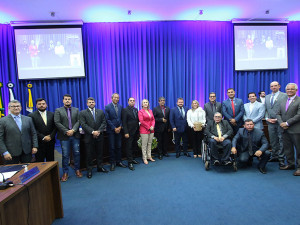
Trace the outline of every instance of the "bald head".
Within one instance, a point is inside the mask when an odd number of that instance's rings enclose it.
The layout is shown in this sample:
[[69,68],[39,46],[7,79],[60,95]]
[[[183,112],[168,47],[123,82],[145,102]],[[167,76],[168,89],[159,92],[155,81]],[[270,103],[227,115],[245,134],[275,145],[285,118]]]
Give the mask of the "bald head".
[[279,82],[275,81],[273,81],[272,83],[271,81],[270,88],[272,92],[273,93],[277,93],[279,91],[280,87],[280,86]]

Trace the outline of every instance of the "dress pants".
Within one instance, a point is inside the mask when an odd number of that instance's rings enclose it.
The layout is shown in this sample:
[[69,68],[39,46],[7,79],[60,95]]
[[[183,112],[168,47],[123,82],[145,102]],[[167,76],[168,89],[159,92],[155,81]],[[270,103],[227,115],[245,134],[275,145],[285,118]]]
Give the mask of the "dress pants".
[[182,137],[183,147],[183,152],[186,153],[187,153],[188,147],[188,139],[187,132],[176,132],[178,131],[174,132],[175,140],[175,146],[176,154],[180,154],[181,148],[180,150],[180,145],[181,139]]
[[46,160],[47,162],[52,161],[54,161],[54,155],[55,141],[46,142],[42,141],[39,141],[38,145],[39,145],[37,153],[35,154],[36,162],[44,162],[46,158]]
[[97,168],[102,167],[103,148],[103,141],[104,139],[103,134],[100,134],[98,138],[96,139],[93,138],[93,139],[88,142],[85,143],[86,157],[86,162],[87,170],[90,171],[92,170],[93,166],[93,161],[95,154],[96,156]]
[[201,155],[202,141],[204,137],[203,130],[201,131],[194,131],[193,127],[191,130],[193,145],[193,154],[196,155]]
[[[266,150],[265,153],[264,151],[260,157],[261,158],[258,164],[258,167],[261,168],[265,168],[266,165],[271,156],[271,155],[270,151]],[[250,156],[248,151],[243,152],[239,153],[238,161],[243,164],[245,164],[249,162],[250,160],[252,161],[254,156],[255,157],[256,157],[255,155],[251,156]],[[255,151],[254,152],[255,154]]]
[[[228,161],[231,153],[231,141],[228,139],[226,139],[222,142],[218,142],[212,138],[209,138],[209,145],[211,152],[211,156],[212,160],[218,160],[223,162],[224,161]],[[223,148],[223,152],[220,160],[219,149],[222,148]]]
[[273,124],[268,122],[268,131],[270,140],[270,144],[272,149],[272,157],[274,158],[278,158],[280,162],[284,163],[284,154],[283,145],[282,134],[280,126],[278,123]]
[[284,152],[286,156],[288,165],[295,165],[295,159],[294,146],[296,150],[296,158],[297,168],[300,169],[300,134],[292,134],[287,131],[284,131],[282,134],[282,138],[283,142]]
[[133,156],[137,155],[138,146],[137,142],[139,137],[139,130],[137,129],[138,130],[134,133],[129,134],[129,138],[125,138],[126,148],[126,154],[128,163],[131,163],[135,157]]
[[158,144],[158,153],[159,155],[166,154],[167,154],[168,150],[168,133],[167,129],[163,129],[165,130],[159,132],[155,132],[155,137],[157,138]]
[[151,153],[151,148],[154,135],[154,133],[149,133],[151,134],[141,134],[142,144],[142,156],[143,160],[146,160],[152,158]]
[[[32,154],[31,153],[27,154],[26,155],[23,151],[22,154],[19,156],[12,156],[12,160],[5,160],[5,162],[3,163],[8,164],[12,164],[27,163],[31,163],[32,158]],[[4,160],[4,157],[3,158]]]
[[109,145],[110,162],[111,164],[116,163],[122,162],[121,161],[121,147],[122,137],[121,133],[108,133]]

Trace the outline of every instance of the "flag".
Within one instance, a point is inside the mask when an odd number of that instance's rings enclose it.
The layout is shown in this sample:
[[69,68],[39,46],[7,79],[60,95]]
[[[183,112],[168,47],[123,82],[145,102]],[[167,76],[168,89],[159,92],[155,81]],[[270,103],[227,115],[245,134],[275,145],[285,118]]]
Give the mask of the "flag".
[[5,116],[4,110],[5,110],[3,106],[2,91],[3,84],[4,83],[0,82],[0,118]]
[[33,102],[32,95],[31,91],[32,85],[30,82],[28,85],[27,83],[28,93],[28,100],[26,104],[26,111],[31,112],[33,112]]

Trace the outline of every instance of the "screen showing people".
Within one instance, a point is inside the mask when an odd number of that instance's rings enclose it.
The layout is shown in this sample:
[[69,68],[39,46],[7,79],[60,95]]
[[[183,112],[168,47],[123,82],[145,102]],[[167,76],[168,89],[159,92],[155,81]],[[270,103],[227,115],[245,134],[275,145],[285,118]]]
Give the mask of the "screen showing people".
[[250,70],[273,69],[288,69],[287,46],[287,25],[270,26],[272,25],[264,26],[257,25],[255,26],[247,26],[235,25],[234,28],[235,62],[235,70]]
[[15,29],[15,37],[19,79],[48,79],[55,78],[78,77],[85,77],[83,54],[82,39],[81,28],[45,28],[43,29]]

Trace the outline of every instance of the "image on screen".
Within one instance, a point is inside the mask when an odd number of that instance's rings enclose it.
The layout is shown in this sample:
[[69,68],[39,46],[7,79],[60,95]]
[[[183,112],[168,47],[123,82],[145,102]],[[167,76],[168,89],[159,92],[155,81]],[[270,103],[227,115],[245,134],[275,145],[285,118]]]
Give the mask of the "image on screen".
[[234,36],[235,58],[235,70],[259,70],[282,69],[288,69],[287,44],[287,25],[257,25],[253,26],[245,25],[234,25]]
[[83,52],[81,28],[53,28],[29,29],[23,28],[25,29],[15,29],[15,34],[16,50],[18,69],[19,79],[47,79],[62,78],[81,77],[85,77]]

